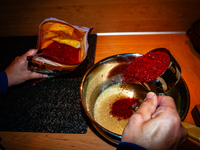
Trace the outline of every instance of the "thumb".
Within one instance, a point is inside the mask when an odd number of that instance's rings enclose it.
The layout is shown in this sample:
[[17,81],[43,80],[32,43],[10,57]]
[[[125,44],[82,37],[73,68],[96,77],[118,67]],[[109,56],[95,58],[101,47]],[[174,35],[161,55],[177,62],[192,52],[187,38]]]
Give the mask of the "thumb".
[[146,98],[146,100],[141,104],[139,108],[136,112],[135,114],[140,114],[144,122],[149,120],[150,119],[151,119],[152,114],[155,112],[158,105],[158,99],[156,94],[152,92],[148,92],[150,93],[147,93]]
[[36,49],[31,49],[25,53],[24,56],[30,56],[34,54],[39,50]]

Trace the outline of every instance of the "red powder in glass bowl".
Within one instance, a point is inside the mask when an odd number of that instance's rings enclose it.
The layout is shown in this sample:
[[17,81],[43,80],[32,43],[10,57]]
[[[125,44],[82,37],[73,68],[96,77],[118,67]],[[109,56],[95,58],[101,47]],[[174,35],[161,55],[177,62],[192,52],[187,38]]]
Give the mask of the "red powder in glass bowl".
[[137,58],[133,60],[129,66],[125,69],[125,71],[122,76],[123,78],[122,77],[123,82],[130,83],[137,81],[142,82],[149,82],[154,80],[163,74],[168,67],[170,62],[170,55],[165,52],[156,51],[156,52],[147,53],[147,54]]

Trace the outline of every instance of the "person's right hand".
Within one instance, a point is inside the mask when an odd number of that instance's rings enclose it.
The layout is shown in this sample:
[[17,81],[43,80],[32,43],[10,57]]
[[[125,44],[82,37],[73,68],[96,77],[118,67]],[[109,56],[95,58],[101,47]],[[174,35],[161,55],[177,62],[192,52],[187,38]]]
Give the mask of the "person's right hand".
[[132,115],[122,135],[122,142],[128,142],[136,144],[141,146],[147,149],[153,149],[160,150],[171,149],[169,150],[175,149],[173,150],[182,148],[187,139],[187,132],[185,128],[181,125],[181,120],[176,108],[175,102],[174,101],[171,97],[167,96],[156,96],[156,94],[152,92],[151,92],[147,94],[146,99],[141,105],[134,115]]

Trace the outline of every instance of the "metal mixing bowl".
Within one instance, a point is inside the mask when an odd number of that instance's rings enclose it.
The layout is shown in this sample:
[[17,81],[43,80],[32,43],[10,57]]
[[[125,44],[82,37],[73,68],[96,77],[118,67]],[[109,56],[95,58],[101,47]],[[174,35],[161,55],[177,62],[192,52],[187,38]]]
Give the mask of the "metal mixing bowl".
[[[115,133],[110,131],[102,126],[97,122],[95,121],[94,116],[94,106],[97,99],[100,94],[106,89],[116,84],[122,83],[122,81],[121,76],[124,69],[130,64],[131,60],[135,59],[135,58],[143,55],[139,54],[134,53],[136,54],[122,54],[116,55],[106,58],[102,60],[97,63],[87,71],[82,80],[80,87],[80,92],[81,100],[83,107],[84,110],[87,115],[95,128],[100,134],[110,141],[116,144],[118,144],[121,140],[121,135]],[[187,86],[181,76],[180,81],[170,90],[164,94],[172,96],[175,100],[176,105],[182,120],[186,117],[189,107],[190,98],[189,93]],[[140,85],[136,84],[132,84],[128,89],[128,91],[132,93],[132,95],[133,95],[139,98],[144,99],[148,91]]]

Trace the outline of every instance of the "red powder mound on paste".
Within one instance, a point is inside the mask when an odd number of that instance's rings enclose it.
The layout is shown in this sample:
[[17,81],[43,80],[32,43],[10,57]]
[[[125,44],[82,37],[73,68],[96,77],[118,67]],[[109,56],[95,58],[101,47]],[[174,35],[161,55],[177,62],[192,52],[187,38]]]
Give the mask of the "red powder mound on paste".
[[158,51],[156,52],[148,53],[145,55],[137,58],[133,60],[129,66],[125,69],[125,71],[122,76],[123,78],[122,77],[123,82],[130,83],[135,82],[133,81],[145,82],[149,82],[154,80],[158,77],[162,75],[162,73],[166,70],[169,65],[170,61],[170,57],[167,53]]
[[112,104],[110,114],[112,114],[113,117],[118,117],[118,120],[125,119],[129,119],[132,115],[133,113],[132,108],[133,110],[132,106],[137,102],[138,102],[138,99],[132,98],[122,98],[118,100]]

